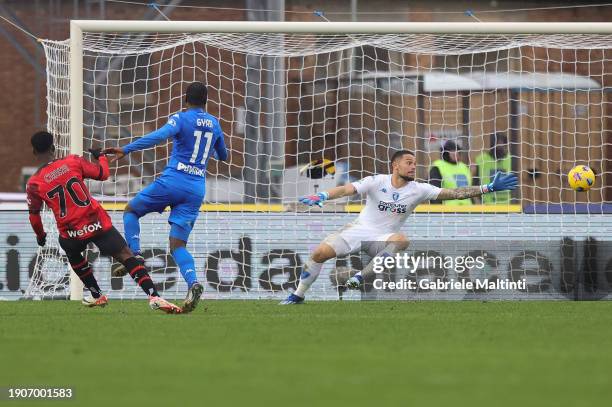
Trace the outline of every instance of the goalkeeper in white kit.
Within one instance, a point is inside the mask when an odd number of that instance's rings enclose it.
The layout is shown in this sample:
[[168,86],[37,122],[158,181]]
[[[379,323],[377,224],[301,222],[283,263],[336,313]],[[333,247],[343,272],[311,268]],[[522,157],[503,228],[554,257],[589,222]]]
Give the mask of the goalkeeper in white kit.
[[[416,159],[413,151],[401,150],[393,154],[391,159],[392,173],[369,176],[359,181],[351,183],[309,196],[300,198],[300,202],[309,206],[317,205],[322,206],[324,201],[359,194],[366,194],[366,204],[356,220],[346,225],[337,232],[330,235],[312,252],[304,267],[297,290],[280,303],[284,305],[303,303],[306,292],[318,277],[325,261],[363,249],[373,256],[385,257],[392,256],[408,247],[409,243],[407,238],[400,230],[407,218],[419,204],[431,200],[465,199],[488,193],[515,189],[518,185],[518,178],[513,174],[497,173],[491,183],[485,185],[447,189],[415,181]],[[348,280],[346,284],[348,288],[356,289],[360,287],[365,276],[372,272],[374,259],[366,267]],[[362,242],[373,242],[368,245],[362,246]],[[383,242],[379,246],[375,242]]]

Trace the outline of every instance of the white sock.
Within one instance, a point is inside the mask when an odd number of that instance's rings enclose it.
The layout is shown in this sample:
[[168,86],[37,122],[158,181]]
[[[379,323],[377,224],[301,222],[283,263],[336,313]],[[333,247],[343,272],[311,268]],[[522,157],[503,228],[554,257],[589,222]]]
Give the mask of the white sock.
[[293,293],[296,295],[303,298],[305,297],[305,293],[310,287],[318,277],[322,269],[323,263],[317,263],[309,259],[304,266],[304,269],[300,277],[300,281],[297,290]]

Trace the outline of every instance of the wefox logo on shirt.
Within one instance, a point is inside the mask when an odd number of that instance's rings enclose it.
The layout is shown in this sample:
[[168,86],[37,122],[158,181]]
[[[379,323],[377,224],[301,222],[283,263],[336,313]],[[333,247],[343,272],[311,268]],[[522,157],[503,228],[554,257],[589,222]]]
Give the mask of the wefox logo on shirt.
[[80,237],[86,234],[95,232],[96,231],[102,229],[102,225],[101,224],[99,220],[97,223],[85,225],[80,229],[78,230],[68,230],[67,233],[69,237]]
[[404,214],[407,213],[407,205],[403,204],[392,203],[381,201],[379,201],[378,207],[379,211],[384,212],[388,212],[400,214]]
[[187,165],[182,163],[178,163],[177,168],[177,170],[187,173],[191,175],[196,175],[201,177],[205,177],[206,175],[206,171],[200,168],[191,165]]

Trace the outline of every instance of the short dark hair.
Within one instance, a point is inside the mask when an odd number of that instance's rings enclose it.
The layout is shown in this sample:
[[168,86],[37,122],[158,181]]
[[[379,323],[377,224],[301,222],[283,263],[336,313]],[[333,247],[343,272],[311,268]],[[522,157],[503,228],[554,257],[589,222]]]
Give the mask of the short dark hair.
[[50,151],[54,144],[53,135],[46,131],[39,131],[34,134],[31,138],[31,144],[36,154],[40,154],[45,153]]
[[394,153],[391,158],[391,163],[395,162],[397,160],[401,159],[404,155],[408,154],[414,156],[415,156],[414,152],[413,152],[409,150],[399,150]]
[[192,82],[187,88],[185,96],[186,102],[192,105],[197,106],[202,106],[206,104],[207,100],[207,89],[205,84],[201,82]]

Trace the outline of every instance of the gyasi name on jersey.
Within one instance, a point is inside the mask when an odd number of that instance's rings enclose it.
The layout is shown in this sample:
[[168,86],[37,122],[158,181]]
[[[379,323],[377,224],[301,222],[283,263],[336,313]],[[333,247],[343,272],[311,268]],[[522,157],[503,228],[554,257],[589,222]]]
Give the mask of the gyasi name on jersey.
[[196,121],[196,125],[199,127],[206,127],[211,128],[213,127],[213,123],[212,120],[208,119],[204,119],[198,118]]

